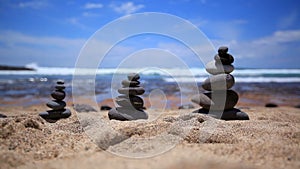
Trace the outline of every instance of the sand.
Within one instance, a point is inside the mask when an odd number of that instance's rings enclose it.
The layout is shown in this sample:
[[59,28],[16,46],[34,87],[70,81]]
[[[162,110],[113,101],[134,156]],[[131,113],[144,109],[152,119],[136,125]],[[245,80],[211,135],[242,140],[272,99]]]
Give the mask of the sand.
[[0,168],[6,169],[13,168],[57,168],[61,169],[72,168],[135,168],[139,169],[154,168],[168,169],[185,168],[262,168],[266,169],[281,168],[300,168],[300,109],[291,107],[266,108],[257,106],[245,107],[241,109],[248,113],[252,120],[246,121],[223,121],[204,115],[189,113],[196,109],[182,110],[167,110],[163,112],[156,110],[147,110],[150,116],[150,121],[139,120],[130,122],[109,121],[107,117],[107,111],[77,113],[71,108],[73,115],[68,119],[64,119],[54,123],[48,123],[38,116],[38,112],[45,110],[45,105],[26,107],[0,107],[0,113],[9,117],[0,119]]

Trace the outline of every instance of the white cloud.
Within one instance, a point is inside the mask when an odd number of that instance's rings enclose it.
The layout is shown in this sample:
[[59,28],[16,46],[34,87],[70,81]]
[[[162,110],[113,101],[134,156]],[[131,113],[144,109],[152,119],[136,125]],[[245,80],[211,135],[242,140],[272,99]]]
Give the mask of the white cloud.
[[85,9],[98,9],[103,8],[103,4],[99,3],[86,3],[84,6]]
[[18,7],[22,8],[26,8],[39,9],[43,8],[49,5],[48,4],[46,1],[38,0],[33,0],[35,1],[20,2],[18,5]]
[[130,1],[128,2],[122,3],[122,4],[118,6],[114,4],[111,4],[110,6],[115,12],[126,15],[137,12],[138,11],[143,8],[144,8],[144,5],[140,4],[136,5],[132,2]]
[[278,25],[279,28],[281,29],[285,29],[293,25],[297,21],[298,15],[297,11],[292,11],[292,12],[285,16],[281,18],[280,19]]

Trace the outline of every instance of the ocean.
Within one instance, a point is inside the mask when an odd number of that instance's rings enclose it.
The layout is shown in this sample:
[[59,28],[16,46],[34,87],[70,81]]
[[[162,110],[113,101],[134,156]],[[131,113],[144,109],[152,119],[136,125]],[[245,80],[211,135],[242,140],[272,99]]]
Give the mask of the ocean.
[[[149,95],[152,90],[159,89],[164,92],[165,95],[171,95],[178,96],[183,92],[188,93],[185,95],[193,94],[197,89],[190,87],[192,83],[196,83],[201,91],[201,83],[210,75],[202,68],[192,68],[187,71],[177,68],[160,69],[154,68],[144,69],[140,72],[141,69],[110,69],[109,68],[96,70],[96,75],[91,83],[95,82],[95,93],[97,101],[99,102],[116,95],[116,91],[118,87],[121,87],[121,80],[126,78],[126,74],[139,71],[141,77],[141,85],[146,89],[145,96]],[[72,83],[73,75],[75,71],[74,68],[37,67],[35,71],[0,71],[0,95],[2,99],[0,99],[0,106],[4,106],[9,102],[14,101],[21,98],[26,100],[26,105],[34,104],[38,102],[49,100],[50,94],[54,87],[56,79],[61,79],[65,80],[66,90],[67,95],[71,100],[72,92]],[[232,74],[235,78],[236,85],[233,87],[239,92],[258,90],[265,90],[266,86],[270,90],[277,88],[287,91],[295,95],[298,99],[300,94],[299,88],[300,86],[300,69],[240,69],[236,68]],[[76,73],[82,77],[91,75],[91,73],[95,73],[95,70],[85,69],[81,69]],[[90,90],[82,86],[81,93],[83,95]],[[118,84],[117,86],[112,86],[112,80]],[[177,83],[186,84],[179,88]],[[24,100],[20,104],[24,106]],[[115,79],[114,77],[120,77]]]

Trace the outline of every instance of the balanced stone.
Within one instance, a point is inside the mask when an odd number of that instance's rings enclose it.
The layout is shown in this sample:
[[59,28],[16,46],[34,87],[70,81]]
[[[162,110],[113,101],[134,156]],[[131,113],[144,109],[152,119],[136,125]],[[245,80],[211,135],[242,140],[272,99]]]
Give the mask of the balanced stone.
[[126,108],[122,107],[118,107],[110,110],[108,114],[109,118],[110,119],[114,119],[124,121],[130,120],[147,119],[148,117],[147,113],[141,110],[131,109]]
[[219,75],[215,75],[208,78],[202,83],[202,88],[209,91],[214,90],[226,90],[231,88],[235,83],[234,77],[230,74],[217,74]]
[[205,93],[203,93],[193,96],[191,100],[193,102],[200,105],[201,106],[206,109],[217,110],[221,110],[232,109],[237,103],[239,98],[237,93],[235,91],[231,90],[226,90],[228,91],[216,91]]
[[139,81],[135,81],[123,80],[122,83],[123,87],[135,87],[139,85],[141,83]]
[[224,65],[220,63],[215,61],[210,61],[212,62],[208,62],[205,67],[206,67],[206,71],[209,73],[214,75],[224,73],[228,73],[228,74],[232,72],[234,70],[234,66],[232,65]]
[[62,84],[58,84],[54,87],[58,90],[62,90],[65,89],[65,86]]
[[67,104],[63,101],[55,100],[51,100],[53,101],[48,102],[46,105],[50,108],[54,110],[57,110],[64,109],[64,108],[66,105]]
[[117,104],[122,107],[129,108],[142,109],[144,104],[144,103],[143,99],[137,96],[132,96],[120,95],[122,96],[118,96],[115,101],[116,101]]
[[240,110],[235,108],[226,110],[224,111],[220,111],[210,110],[203,108],[200,109],[195,111],[192,113],[196,113],[207,114],[213,117],[222,119],[223,120],[249,120],[249,116],[244,112]]
[[54,99],[59,100],[63,100],[64,99],[66,95],[64,91],[60,90],[56,90],[52,92],[51,95]]
[[143,88],[139,86],[137,87],[126,87],[118,89],[118,91],[120,94],[131,95],[141,95],[145,92],[144,88]]
[[218,52],[220,55],[226,54],[228,51],[228,47],[224,46],[220,46],[222,47],[219,47]]
[[131,74],[127,74],[129,75],[127,76],[129,81],[136,81],[140,79],[140,78],[139,74],[135,73],[129,73]]
[[57,84],[64,84],[64,80],[57,80]]
[[61,118],[69,118],[67,117],[71,116],[71,111],[68,109],[65,109],[61,110],[49,110],[45,112],[43,112],[39,114],[42,118],[47,119],[57,120]]
[[224,65],[229,65],[234,62],[234,59],[232,55],[228,54],[221,55],[217,54],[218,55],[215,55],[214,59],[216,62],[220,62]]

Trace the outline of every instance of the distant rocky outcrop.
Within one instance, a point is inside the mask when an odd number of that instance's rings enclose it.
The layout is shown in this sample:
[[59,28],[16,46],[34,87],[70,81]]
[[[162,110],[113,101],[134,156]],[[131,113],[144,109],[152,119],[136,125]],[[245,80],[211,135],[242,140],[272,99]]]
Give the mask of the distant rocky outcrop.
[[3,70],[9,70],[20,71],[25,70],[29,71],[33,71],[36,69],[21,66],[14,66],[0,65],[0,71]]

